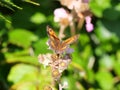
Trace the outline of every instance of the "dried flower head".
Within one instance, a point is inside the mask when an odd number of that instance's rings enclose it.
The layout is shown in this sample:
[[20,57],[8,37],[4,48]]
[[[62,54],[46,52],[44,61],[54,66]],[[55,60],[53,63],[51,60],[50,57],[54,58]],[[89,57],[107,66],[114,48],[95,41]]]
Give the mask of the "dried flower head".
[[68,66],[71,61],[71,59],[67,59],[69,60],[61,60],[59,63],[59,71],[62,72],[66,69],[67,69]]
[[68,66],[71,61],[71,58],[69,54],[61,55],[63,54],[40,54],[38,57],[40,63],[44,65],[45,66],[50,66],[52,71],[52,75],[55,80],[57,80],[61,77],[62,73],[65,69],[67,69]]
[[40,54],[38,57],[40,63],[44,65],[44,66],[48,66],[51,61],[51,54]]
[[55,80],[58,80],[60,78],[61,74],[58,69],[52,69],[52,75]]

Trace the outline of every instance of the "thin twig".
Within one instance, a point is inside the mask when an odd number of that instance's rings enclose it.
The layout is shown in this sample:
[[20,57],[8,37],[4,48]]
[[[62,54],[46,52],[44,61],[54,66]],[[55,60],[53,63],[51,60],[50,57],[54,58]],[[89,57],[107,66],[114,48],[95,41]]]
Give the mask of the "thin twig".
[[76,31],[75,32],[75,27],[74,22],[71,22],[70,25],[71,34],[72,36],[75,35]]
[[63,90],[61,89],[63,88],[61,84],[59,84],[59,90]]
[[63,25],[60,26],[59,34],[59,38],[60,40],[65,37],[64,32],[64,31],[66,27]]

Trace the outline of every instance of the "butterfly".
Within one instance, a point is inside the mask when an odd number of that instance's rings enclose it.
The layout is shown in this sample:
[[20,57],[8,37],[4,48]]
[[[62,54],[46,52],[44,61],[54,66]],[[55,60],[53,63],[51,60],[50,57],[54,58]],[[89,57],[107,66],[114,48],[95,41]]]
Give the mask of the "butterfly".
[[62,41],[58,38],[56,34],[53,30],[53,29],[48,26],[47,27],[47,33],[49,38],[48,43],[48,44],[51,50],[52,48],[53,52],[54,50],[56,54],[64,53],[65,51],[69,49],[69,45],[76,41],[78,39],[79,35],[76,35],[69,38],[63,41]]

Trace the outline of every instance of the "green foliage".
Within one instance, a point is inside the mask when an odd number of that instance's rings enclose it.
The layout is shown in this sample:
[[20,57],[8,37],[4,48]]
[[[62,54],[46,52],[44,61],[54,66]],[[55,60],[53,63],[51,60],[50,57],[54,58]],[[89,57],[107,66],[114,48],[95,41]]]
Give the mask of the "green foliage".
[[[43,88],[45,84],[49,84],[51,82],[51,78],[48,70],[50,69],[44,71],[44,72],[39,73],[39,71],[35,66],[24,64],[17,64],[11,68],[8,78],[8,81],[13,83],[15,85],[11,88],[14,89],[14,88],[17,89],[21,88],[19,89],[23,90],[35,90],[35,89],[37,86],[40,90],[41,89]],[[45,80],[45,76],[46,75],[50,78],[48,79],[46,78]],[[23,70],[24,69],[26,70]],[[42,83],[43,82],[45,83]]]
[[[8,35],[9,39],[8,42],[22,47],[25,48],[31,47],[30,46],[32,42],[37,40],[37,37],[36,36],[32,34],[33,33],[23,29],[14,29],[16,30],[10,31],[10,33]],[[21,37],[22,34],[23,37]]]
[[[0,6],[4,8],[7,8],[13,11],[15,11],[14,8],[16,8],[20,10],[24,9],[23,8],[19,6],[14,3],[12,2],[14,1],[8,0],[1,0],[0,2]],[[40,4],[30,0],[20,0],[26,2],[39,6]],[[4,20],[10,23],[11,23],[9,20],[4,17],[5,16],[0,13],[0,17]]]
[[[54,28],[57,34],[59,29],[54,21],[53,12],[56,8],[60,6],[57,0],[34,0],[35,2],[31,0],[1,0],[0,3],[1,8],[0,9],[0,67],[0,90],[43,90],[44,86],[49,86],[57,90],[57,85],[53,85],[53,79],[51,73],[51,69],[48,67],[44,67],[39,63],[38,56],[39,54],[43,54],[52,53],[48,48],[46,44],[48,38],[46,30],[46,26],[49,25]],[[120,26],[120,5],[119,0],[91,0],[90,5],[91,10],[93,14],[94,31],[90,33],[86,32],[84,27],[79,31],[75,30],[81,35],[76,44],[69,46],[75,50],[72,54],[72,61],[67,70],[62,74],[61,83],[68,82],[68,87],[64,90],[120,90],[120,30],[119,32]],[[65,32],[70,34],[69,28]],[[71,35],[66,35],[69,36]]]
[[99,82],[100,87],[104,90],[108,90],[113,89],[113,83],[114,83],[112,75],[108,72],[106,71],[99,71],[98,73],[97,71],[96,77],[96,81]]
[[102,17],[103,15],[103,11],[106,9],[111,7],[110,1],[112,0],[91,0],[90,7],[91,5],[91,9],[94,14],[99,17]]
[[31,22],[36,24],[40,24],[46,22],[47,19],[46,18],[44,14],[40,13],[35,13],[31,18]]

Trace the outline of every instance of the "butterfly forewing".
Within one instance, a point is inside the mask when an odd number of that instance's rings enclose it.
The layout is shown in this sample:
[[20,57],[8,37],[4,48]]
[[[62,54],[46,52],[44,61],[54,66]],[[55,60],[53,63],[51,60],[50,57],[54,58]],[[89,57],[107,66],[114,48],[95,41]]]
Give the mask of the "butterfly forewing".
[[59,50],[60,43],[61,43],[59,39],[53,30],[53,29],[48,26],[47,27],[47,31],[49,38],[49,39],[48,43],[51,49],[55,51],[55,52]]
[[62,42],[63,45],[67,45],[71,44],[77,40],[79,36],[80,35],[77,35],[73,36],[69,38]]
[[54,41],[54,40],[57,41],[55,40],[60,41],[59,39],[53,30],[53,29],[48,26],[47,27],[47,32],[50,39]]

